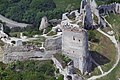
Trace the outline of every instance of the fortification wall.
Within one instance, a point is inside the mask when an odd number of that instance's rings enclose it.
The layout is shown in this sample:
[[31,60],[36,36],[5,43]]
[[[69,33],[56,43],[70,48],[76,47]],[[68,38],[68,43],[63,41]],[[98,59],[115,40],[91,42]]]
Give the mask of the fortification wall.
[[13,62],[18,60],[21,61],[26,60],[30,60],[32,58],[43,58],[44,57],[44,53],[40,51],[35,49],[36,50],[32,49],[35,47],[28,46],[30,47],[26,46],[15,46],[5,45],[4,48],[3,54],[4,52],[3,56],[3,60],[2,58],[3,63],[8,63]]
[[18,60],[19,61],[29,60],[33,58],[37,58],[35,59],[39,58],[43,58],[44,54],[42,52],[38,51],[39,52],[33,51],[31,52],[13,52],[6,54],[4,52],[3,59],[3,63],[8,63],[13,62]]

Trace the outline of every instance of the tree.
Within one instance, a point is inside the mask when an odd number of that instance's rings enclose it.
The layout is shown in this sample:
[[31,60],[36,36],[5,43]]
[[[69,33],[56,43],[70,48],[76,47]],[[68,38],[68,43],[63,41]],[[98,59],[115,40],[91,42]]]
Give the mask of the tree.
[[94,32],[95,31],[90,30],[92,31],[88,31],[88,37],[89,41],[91,41],[95,39],[96,35]]

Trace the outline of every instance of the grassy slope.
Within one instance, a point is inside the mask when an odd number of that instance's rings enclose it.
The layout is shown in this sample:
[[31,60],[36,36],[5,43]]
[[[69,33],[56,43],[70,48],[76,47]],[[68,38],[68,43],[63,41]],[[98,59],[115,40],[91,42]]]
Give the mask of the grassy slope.
[[[120,15],[116,14],[118,15],[111,14],[110,15],[106,17],[107,21],[111,24],[115,32],[120,36]],[[120,61],[118,65],[111,73],[104,77],[97,80],[117,80],[120,76]]]
[[109,74],[106,76],[102,78],[96,80],[118,80],[116,79],[120,78],[120,61],[118,65],[118,66]]
[[[102,39],[101,43],[103,43],[98,45],[100,46],[97,46],[97,45],[93,47],[94,46],[92,46],[94,50],[95,50],[106,56],[107,56],[107,58],[111,60],[111,62],[102,66],[103,70],[105,71],[109,69],[109,67],[110,69],[112,65],[115,61],[115,55],[117,54],[113,54],[115,50],[113,47],[112,49],[113,45],[112,43],[110,46],[110,42],[107,41],[107,39],[104,39],[105,37]],[[120,38],[120,15],[109,14],[111,15],[107,16],[107,18],[106,18],[109,23],[113,26],[113,28],[115,31],[119,36]],[[118,65],[109,75],[108,75],[102,78],[101,78],[97,80],[118,80],[116,79],[120,77],[120,61]],[[94,71],[92,74],[94,75],[95,74],[99,74],[99,71],[96,67]],[[105,2],[103,1],[95,1],[99,4],[97,5],[105,4]],[[97,33],[98,39],[100,36],[101,35]],[[101,37],[103,37],[102,35]],[[107,51],[107,55],[106,53]]]
[[[104,55],[102,56],[107,57],[104,59],[102,58],[96,55],[97,56],[94,56],[96,60],[96,62],[100,64],[104,63],[105,63],[104,66],[103,64],[102,66],[101,64],[103,70],[106,71],[107,71],[111,68],[115,61],[116,52],[115,48],[113,44],[107,37],[96,31],[94,31],[96,34],[96,38],[100,40],[100,42],[99,43],[91,44],[90,45],[90,50],[92,51],[96,51],[96,52],[91,54],[95,54],[97,52],[97,54]],[[92,71],[92,75],[98,74],[101,73],[97,70],[99,69],[95,69],[93,73]],[[106,63],[104,62],[106,62],[106,58],[107,59],[111,61],[108,63]]]
[[120,39],[120,15],[119,14],[115,15],[114,14],[110,14],[110,15],[106,17],[107,21],[111,24],[115,32],[118,34],[118,35]]

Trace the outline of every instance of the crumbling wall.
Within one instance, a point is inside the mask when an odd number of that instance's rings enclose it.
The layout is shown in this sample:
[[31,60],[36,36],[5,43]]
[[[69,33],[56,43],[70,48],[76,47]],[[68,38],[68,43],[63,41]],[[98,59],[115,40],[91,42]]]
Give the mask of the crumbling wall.
[[50,38],[46,39],[45,44],[44,42],[44,46],[47,51],[52,50],[56,50],[61,49],[62,41],[61,37],[57,37],[53,38]]
[[4,52],[3,56],[3,60],[2,58],[3,63],[8,63],[13,62],[18,60],[19,61],[29,60],[33,58],[43,58],[44,57],[44,53],[40,51],[30,50],[29,52],[29,48],[28,48],[25,46],[15,46],[5,45],[4,48],[3,54]]

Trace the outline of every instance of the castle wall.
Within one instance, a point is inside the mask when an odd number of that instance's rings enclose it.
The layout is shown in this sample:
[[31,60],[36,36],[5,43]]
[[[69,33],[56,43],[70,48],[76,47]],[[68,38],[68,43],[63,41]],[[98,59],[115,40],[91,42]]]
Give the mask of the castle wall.
[[2,58],[3,63],[8,63],[13,62],[18,60],[19,61],[29,60],[32,59],[36,58],[36,59],[40,58],[40,59],[44,58],[44,54],[46,54],[38,50],[31,49],[29,49],[34,47],[22,46],[15,46],[5,45],[4,47],[3,54],[4,52],[3,56],[3,60]]
[[33,51],[31,52],[13,52],[6,54],[4,53],[3,59],[3,63],[8,63],[13,62],[18,60],[19,61],[29,60],[33,58],[39,59],[37,58],[43,58],[44,54],[42,52],[38,51],[39,52]]

